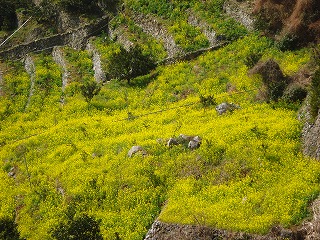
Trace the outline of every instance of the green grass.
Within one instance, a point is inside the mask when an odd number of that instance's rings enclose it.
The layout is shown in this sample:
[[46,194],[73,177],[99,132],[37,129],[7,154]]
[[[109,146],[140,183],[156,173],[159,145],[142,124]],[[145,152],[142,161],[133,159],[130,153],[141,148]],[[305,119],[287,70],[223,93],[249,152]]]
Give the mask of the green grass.
[[[249,35],[217,51],[208,53],[191,62],[182,62],[169,66],[161,66],[149,75],[134,79],[131,83],[112,81],[104,85],[99,94],[88,104],[78,91],[66,95],[66,104],[61,105],[58,97],[62,91],[58,82],[59,69],[48,56],[35,56],[37,73],[40,84],[48,74],[55,79],[43,101],[40,101],[43,92],[37,91],[31,108],[27,111],[17,108],[9,114],[4,109],[5,104],[21,105],[14,96],[8,95],[1,98],[1,109],[0,156],[2,167],[0,174],[0,217],[15,216],[22,236],[27,239],[50,239],[50,232],[62,223],[86,214],[100,221],[100,229],[105,239],[114,239],[117,233],[122,239],[142,239],[153,221],[159,216],[161,221],[189,224],[196,224],[255,233],[266,233],[275,223],[287,227],[298,224],[309,214],[308,209],[309,203],[319,195],[319,181],[320,165],[317,161],[303,157],[300,152],[300,133],[303,125],[296,119],[296,112],[286,108],[253,101],[262,83],[258,76],[248,76],[245,60],[250,54],[261,54],[263,59],[275,57],[285,73],[292,74],[305,65],[310,59],[309,51],[281,52],[273,48],[269,40],[255,35]],[[88,77],[92,78],[91,65],[87,53],[66,49],[67,60],[76,82]],[[4,76],[5,82],[14,92],[19,90],[24,97],[28,92],[27,75],[18,66]],[[165,147],[166,139],[181,134],[202,136],[203,142],[199,149],[191,151],[182,146]],[[237,103],[241,108],[231,113],[219,116],[213,106],[202,107],[199,96],[213,96],[218,104],[225,101]],[[99,42],[96,43],[106,62],[110,53],[117,50],[116,45]],[[126,156],[132,145],[140,145],[147,151],[147,156],[137,155],[131,158]],[[7,174],[13,166],[17,169],[16,179],[10,178]]]

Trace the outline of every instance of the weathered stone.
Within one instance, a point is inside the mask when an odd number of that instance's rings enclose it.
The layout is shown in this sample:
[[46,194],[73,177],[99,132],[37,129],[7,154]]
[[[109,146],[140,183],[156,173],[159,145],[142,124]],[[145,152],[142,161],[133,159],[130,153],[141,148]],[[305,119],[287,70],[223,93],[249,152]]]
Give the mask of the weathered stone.
[[179,137],[180,140],[184,142],[188,142],[192,140],[193,140],[194,136],[184,135],[186,134],[180,134]]
[[195,240],[193,239],[202,240],[222,239],[237,240],[282,240],[286,239],[290,240],[305,239],[311,240],[312,239],[320,239],[316,233],[312,233],[315,238],[306,238],[307,231],[300,228],[292,230],[290,229],[285,229],[279,226],[274,226],[268,234],[264,235],[250,234],[242,232],[233,232],[228,230],[218,229],[202,226],[189,225],[175,224],[166,223],[156,220],[152,225],[145,237],[144,240],[169,240],[173,239],[190,240]]
[[253,4],[250,2],[246,1],[226,0],[223,7],[227,15],[228,15],[243,25],[250,31],[254,30],[254,22],[255,20],[253,15],[252,14],[252,8]]
[[227,112],[228,111],[233,111],[240,108],[240,106],[236,105],[236,104],[224,102],[225,103],[222,103],[217,106],[216,105],[216,110],[220,115]]
[[87,50],[92,53],[92,57],[94,74],[95,81],[98,83],[105,82],[106,78],[106,76],[102,68],[101,58],[99,53],[95,47],[89,42],[87,45]]
[[16,167],[12,167],[8,173],[8,176],[11,177],[15,178],[17,170]]
[[139,151],[142,155],[146,155],[147,154],[145,150],[140,146],[134,146],[129,150],[128,155],[130,157],[131,157],[137,153],[139,153]]
[[27,73],[29,74],[30,78],[30,85],[29,94],[26,106],[25,108],[27,109],[29,106],[31,102],[31,99],[34,93],[35,89],[35,65],[33,60],[31,56],[27,55],[25,59],[25,68]]
[[[69,72],[67,66],[63,53],[60,48],[61,47],[54,47],[52,52],[53,60],[61,67],[62,71],[62,85],[61,89],[64,94],[66,88],[66,87],[68,83],[69,76]],[[64,95],[63,93],[60,100],[60,101],[63,105],[65,101]]]
[[316,120],[314,124],[309,124],[311,123],[306,122],[304,127],[302,136],[303,138],[303,153],[308,156],[320,159],[320,115],[319,115]]
[[196,140],[191,140],[188,144],[188,148],[192,150],[196,149],[200,147],[201,142],[195,141]]
[[201,140],[202,140],[199,136],[195,136],[188,144],[188,148],[192,150],[199,148],[201,144]]
[[176,145],[178,145],[179,144],[177,140],[174,138],[170,138],[167,142],[167,146],[170,147]]

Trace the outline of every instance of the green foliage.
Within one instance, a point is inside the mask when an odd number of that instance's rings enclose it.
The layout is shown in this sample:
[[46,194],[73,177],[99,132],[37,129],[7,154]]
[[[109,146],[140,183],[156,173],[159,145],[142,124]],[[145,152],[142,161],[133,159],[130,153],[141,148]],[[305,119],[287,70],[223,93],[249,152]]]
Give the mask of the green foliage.
[[91,217],[86,215],[83,215],[71,220],[70,220],[66,223],[61,224],[54,229],[52,233],[52,237],[55,239],[60,240],[67,240],[71,239],[86,240],[101,240],[103,239],[100,231],[99,224],[95,219]]
[[110,57],[108,64],[108,78],[110,79],[127,80],[128,82],[132,79],[139,76],[144,75],[151,71],[151,70],[155,68],[155,64],[153,60],[148,56],[147,56],[142,53],[142,49],[138,46],[134,46],[128,51],[123,48],[125,47],[120,47],[120,50],[118,52],[114,52]]
[[53,1],[47,0],[42,0],[38,6],[36,7],[35,8],[34,14],[36,18],[39,23],[44,23],[52,26],[56,26],[57,22],[58,14],[58,10],[57,6]]
[[11,1],[5,0],[1,0],[0,3],[0,30],[10,30],[14,29],[17,25],[17,18],[15,10],[15,4]]
[[[113,18],[110,24],[112,28],[117,28],[122,30],[123,32],[130,41],[136,45],[139,45],[142,49],[143,54],[145,55],[152,56],[152,58],[158,61],[160,61],[164,59],[167,55],[167,54],[164,47],[161,42],[157,41],[154,37],[145,33],[140,27],[135,24],[133,20],[129,18],[129,16],[119,13],[121,14],[117,15],[114,19]],[[113,43],[109,43],[110,46]],[[100,48],[102,47],[100,44]]]
[[91,82],[86,82],[81,85],[80,88],[82,94],[85,98],[88,103],[90,103],[93,97],[99,93],[101,89],[101,87],[98,83],[94,81],[89,81]]
[[201,95],[200,96],[200,103],[205,107],[217,105],[217,103],[214,97],[214,96],[211,95],[206,97]]
[[167,18],[175,19],[185,12],[195,1],[186,1],[172,0],[174,1],[158,0],[153,1],[145,0],[141,1],[135,0],[126,0],[125,3],[127,6],[135,11],[139,11],[145,13],[150,13]]
[[294,50],[298,48],[299,46],[299,40],[297,36],[291,34],[287,34],[287,35],[281,37],[281,39],[275,42],[275,46],[281,50],[283,51],[290,50]]
[[17,225],[14,221],[13,219],[7,218],[1,218],[0,221],[0,239],[5,240],[18,240],[20,239],[20,235],[18,229],[17,230]]
[[65,9],[70,12],[87,13],[85,14],[92,13],[97,13],[101,10],[100,8],[101,6],[105,10],[113,11],[115,7],[118,3],[120,1],[116,0],[97,0],[93,1],[89,0],[58,0],[57,2],[59,6]]
[[209,46],[209,42],[208,40],[200,30],[200,29],[190,25],[187,22],[183,21],[179,21],[169,28],[169,30],[173,35],[175,39],[175,42],[180,46],[186,51],[192,51],[207,47]]

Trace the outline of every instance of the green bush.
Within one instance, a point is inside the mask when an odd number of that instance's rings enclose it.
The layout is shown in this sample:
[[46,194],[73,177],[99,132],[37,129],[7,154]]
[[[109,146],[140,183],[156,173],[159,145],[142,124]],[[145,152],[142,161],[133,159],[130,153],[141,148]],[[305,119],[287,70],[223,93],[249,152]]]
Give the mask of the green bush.
[[1,218],[0,221],[0,239],[3,240],[18,240],[20,239],[20,235],[18,229],[17,230],[17,225],[14,221],[13,219],[6,217],[8,218]]
[[112,53],[109,60],[107,68],[107,75],[109,79],[127,80],[130,84],[130,80],[134,78],[148,73],[155,68],[156,64],[152,58],[148,56],[143,54],[142,49],[137,45],[133,47],[128,51],[121,46],[119,51]]
[[90,103],[93,97],[99,93],[101,89],[101,86],[95,81],[85,81],[80,87],[80,89],[82,94],[85,98],[88,103]]
[[51,235],[54,239],[61,240],[69,240],[73,239],[82,240],[101,240],[103,239],[101,234],[99,225],[99,221],[96,221],[94,218],[87,215],[83,215],[75,218],[71,220],[70,219],[67,223],[63,223],[58,226],[53,230]]

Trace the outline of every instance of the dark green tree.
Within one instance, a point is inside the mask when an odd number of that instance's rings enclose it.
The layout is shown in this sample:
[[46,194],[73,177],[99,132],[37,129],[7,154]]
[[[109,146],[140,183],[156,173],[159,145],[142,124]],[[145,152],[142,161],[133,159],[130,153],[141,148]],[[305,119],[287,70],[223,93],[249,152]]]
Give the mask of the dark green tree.
[[20,235],[17,228],[17,224],[15,223],[13,219],[9,218],[1,218],[0,221],[0,239],[3,240],[18,240],[20,239]]
[[73,239],[82,240],[103,240],[102,235],[100,231],[99,222],[100,221],[97,221],[92,217],[86,215],[82,215],[82,216],[76,218],[68,221],[67,223],[58,225],[52,232],[51,236],[55,239],[60,240],[69,240]]
[[128,51],[121,46],[120,51],[113,54],[110,59],[108,66],[108,78],[122,80],[127,80],[130,84],[130,80],[139,76],[146,74],[156,67],[155,61],[149,56],[144,54],[141,48],[137,45],[133,47]]
[[16,8],[14,2],[12,1],[4,0],[0,0],[0,30],[11,30],[15,28],[16,28],[17,24]]
[[62,7],[64,9],[70,12],[87,13],[97,13],[101,10],[113,11],[119,0],[69,0],[58,0],[58,5]]
[[90,103],[93,97],[99,93],[101,89],[101,85],[96,82],[92,80],[91,80],[83,83],[80,87],[81,92],[82,94],[85,98],[87,103]]

